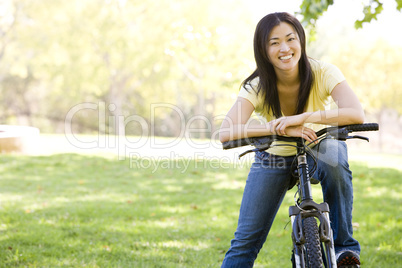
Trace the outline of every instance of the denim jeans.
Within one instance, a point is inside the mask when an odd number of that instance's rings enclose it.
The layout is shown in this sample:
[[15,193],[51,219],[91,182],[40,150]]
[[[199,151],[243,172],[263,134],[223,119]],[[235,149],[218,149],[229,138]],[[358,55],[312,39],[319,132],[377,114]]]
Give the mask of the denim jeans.
[[[239,214],[238,225],[231,246],[225,256],[222,267],[242,267],[252,267],[259,251],[264,243],[280,206],[288,189],[292,184],[293,179],[291,166],[295,156],[285,157],[271,155],[266,152],[257,152],[246,182]],[[316,173],[312,176],[321,182],[324,199],[330,206],[330,218],[334,239],[335,251],[350,250],[360,253],[360,244],[353,238],[352,215],[353,197],[352,174],[348,166],[347,148],[345,142],[331,139],[325,139],[318,145],[312,148],[314,155],[318,157]],[[314,162],[311,156],[307,156],[310,170]]]

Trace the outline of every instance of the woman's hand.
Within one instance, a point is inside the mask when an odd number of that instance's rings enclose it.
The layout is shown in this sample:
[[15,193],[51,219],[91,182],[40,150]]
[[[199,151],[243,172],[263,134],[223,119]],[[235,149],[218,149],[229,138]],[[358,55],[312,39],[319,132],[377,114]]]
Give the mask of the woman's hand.
[[286,135],[286,130],[288,127],[301,126],[304,124],[305,120],[305,114],[301,114],[292,116],[284,117],[286,116],[277,119],[270,122],[271,131],[276,134],[281,135]]
[[295,137],[301,137],[308,141],[309,143],[313,142],[316,144],[318,143],[317,138],[318,138],[314,130],[311,129],[303,126],[290,126],[292,127],[287,127],[285,130],[285,135]]

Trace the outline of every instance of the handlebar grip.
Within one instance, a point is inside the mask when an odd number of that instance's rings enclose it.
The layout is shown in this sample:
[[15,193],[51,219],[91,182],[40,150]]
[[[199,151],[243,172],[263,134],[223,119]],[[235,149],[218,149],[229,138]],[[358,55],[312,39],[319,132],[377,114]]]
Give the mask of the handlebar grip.
[[364,124],[350,125],[346,127],[349,131],[375,131],[379,130],[379,125],[376,123],[366,123]]

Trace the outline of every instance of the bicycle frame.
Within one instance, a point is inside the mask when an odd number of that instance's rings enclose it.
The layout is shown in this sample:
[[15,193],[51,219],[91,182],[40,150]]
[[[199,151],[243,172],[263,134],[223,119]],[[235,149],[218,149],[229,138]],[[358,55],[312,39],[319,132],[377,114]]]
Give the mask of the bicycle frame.
[[304,235],[302,227],[303,218],[314,217],[319,220],[319,233],[321,244],[324,244],[325,252],[325,257],[323,254],[323,259],[329,268],[337,268],[332,232],[330,225],[329,212],[329,208],[328,204],[324,202],[319,204],[313,201],[310,177],[307,162],[307,155],[303,140],[297,141],[297,170],[299,179],[298,186],[299,195],[301,202],[296,201],[295,206],[289,206],[289,217],[291,218],[292,230],[292,237],[294,248],[294,260],[297,268],[303,268],[306,266],[305,259],[305,253],[304,245],[306,241]]

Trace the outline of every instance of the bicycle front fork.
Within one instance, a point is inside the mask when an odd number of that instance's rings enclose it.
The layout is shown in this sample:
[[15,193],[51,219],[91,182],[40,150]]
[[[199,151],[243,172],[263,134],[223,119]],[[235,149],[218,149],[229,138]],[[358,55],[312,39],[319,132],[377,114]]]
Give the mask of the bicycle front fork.
[[308,267],[306,261],[306,251],[304,245],[306,241],[303,231],[303,219],[309,217],[316,217],[319,221],[319,229],[318,231],[322,247],[325,251],[325,254],[322,254],[323,262],[327,268],[337,268],[336,261],[335,252],[333,240],[332,230],[330,226],[329,214],[328,211],[325,211],[328,206],[326,203],[319,204],[314,204],[324,209],[324,212],[317,210],[301,211],[299,207],[293,206],[289,209],[291,221],[292,229],[292,238],[294,247],[293,254],[294,254],[293,259],[294,267],[299,268],[303,268]]

